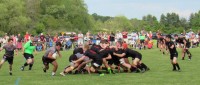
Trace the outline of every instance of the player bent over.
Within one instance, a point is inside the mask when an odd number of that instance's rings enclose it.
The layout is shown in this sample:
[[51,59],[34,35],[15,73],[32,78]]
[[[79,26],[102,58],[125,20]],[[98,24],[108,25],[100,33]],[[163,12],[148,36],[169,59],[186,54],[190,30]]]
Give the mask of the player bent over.
[[[67,66],[64,70],[64,71],[60,73],[60,75],[65,76],[65,74],[71,72],[72,71],[84,62],[86,62],[90,61],[89,58],[80,53],[76,53],[78,54],[73,54],[69,57],[75,57],[78,59],[74,60],[71,60],[70,65],[71,66]],[[73,59],[74,58],[72,58],[72,59]]]
[[52,76],[55,76],[56,70],[57,72],[58,65],[56,61],[56,57],[55,59],[53,56],[54,53],[58,53],[59,57],[62,57],[60,53],[60,49],[62,45],[61,44],[60,42],[57,42],[55,47],[52,47],[48,49],[47,50],[42,58],[42,59],[44,66],[43,70],[45,73],[47,69],[48,71],[49,67],[49,63],[51,63],[54,67],[52,72]]
[[130,57],[132,57],[132,62],[131,66],[135,68],[136,69],[132,69],[132,72],[136,72],[139,68],[141,71],[142,72],[144,72],[150,69],[143,63],[142,63],[141,59],[142,61],[142,54],[136,51],[129,49],[127,45],[123,45],[122,48],[124,51],[122,54],[117,54],[115,53],[114,55],[122,57],[123,55],[124,57],[124,59]]

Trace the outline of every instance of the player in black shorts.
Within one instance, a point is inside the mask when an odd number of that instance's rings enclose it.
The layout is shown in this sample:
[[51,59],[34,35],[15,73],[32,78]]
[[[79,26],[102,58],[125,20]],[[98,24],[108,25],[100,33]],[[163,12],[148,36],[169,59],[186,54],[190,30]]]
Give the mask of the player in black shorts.
[[[115,66],[117,63],[118,67],[118,72],[121,72],[119,71],[120,69],[121,66],[124,70],[124,72],[128,72],[128,68],[129,70],[130,68],[131,72],[135,71],[136,68],[130,65],[129,63],[125,62],[125,58],[124,57],[126,56],[123,55],[124,51],[122,48],[119,48],[115,49],[115,50],[112,55],[113,55],[113,58],[112,58],[114,62],[115,64],[116,62]],[[117,59],[114,58],[117,57]],[[116,61],[117,60],[119,61]]]
[[[178,51],[177,53],[176,47],[173,41],[171,41],[171,35],[167,35],[166,37],[167,45],[168,48],[170,53],[170,59],[173,67],[173,71],[178,71],[176,70],[180,71],[180,69],[179,65],[177,61],[178,55]],[[177,66],[177,70],[176,68]]]
[[[14,56],[14,51],[16,50],[17,51],[16,45],[15,47],[13,44],[13,39],[9,39],[7,44],[3,46],[4,47],[0,49],[0,51],[4,49],[5,49],[5,55],[4,53],[3,58],[0,63],[0,70],[2,66],[7,60],[9,64],[9,74],[12,75],[12,67]],[[16,54],[17,56],[17,53]]]
[[108,65],[107,60],[108,60],[112,58],[110,54],[110,49],[109,44],[107,40],[101,40],[100,45],[94,45],[91,47],[91,51],[92,50],[98,54],[99,56],[99,58],[100,56],[102,60],[104,65],[107,69],[106,69],[110,74],[114,73],[110,66]]
[[117,68],[119,73],[120,71],[120,64],[119,57],[116,56],[112,53],[119,53],[120,54],[121,53],[120,50],[119,50],[116,48],[112,47],[111,49],[110,47],[110,53],[112,58],[108,60],[106,61],[108,61],[108,65],[112,68],[114,68],[112,65],[114,64]]
[[165,47],[166,49],[165,43],[165,39],[160,35],[162,34],[158,34],[158,48],[159,46],[161,53],[162,51],[163,56],[165,53]]
[[[184,60],[184,57],[185,57],[185,53],[187,53],[188,56],[190,61],[191,60],[192,54],[190,53],[189,48],[190,48],[190,42],[189,42],[190,41],[185,39],[184,37],[178,37],[178,35],[174,35],[175,41],[176,41],[176,43],[178,43],[180,47],[182,48],[182,60]],[[181,45],[181,44],[183,44]],[[182,46],[183,45],[183,46]]]
[[70,65],[65,68],[63,72],[60,73],[60,75],[65,76],[65,74],[71,72],[72,71],[80,65],[83,63],[81,62],[85,62],[89,61],[89,58],[88,57],[83,55],[83,53],[79,52],[81,53],[72,54],[70,57]]
[[132,50],[127,47],[127,45],[123,45],[122,48],[124,51],[122,54],[115,54],[115,55],[123,57],[121,56],[124,56],[124,58],[132,57],[132,62],[131,66],[135,68],[131,68],[132,73],[133,72],[137,72],[140,68],[141,72],[144,72],[150,69],[143,63],[142,63],[141,59],[142,61],[142,54],[136,51]]
[[49,63],[51,63],[54,67],[52,72],[52,76],[55,76],[55,72],[57,71],[58,65],[55,58],[51,56],[53,56],[54,53],[55,55],[55,53],[59,55],[59,57],[61,57],[60,50],[60,49],[62,45],[60,42],[57,42],[55,47],[52,47],[47,50],[42,58],[42,59],[44,66],[43,70],[46,74],[46,70],[50,69],[49,68]]
[[101,57],[94,51],[90,49],[89,50],[89,45],[85,44],[83,48],[84,52],[84,55],[90,58],[91,59],[92,59],[91,65],[92,67],[90,69],[91,72],[94,72],[99,73],[100,76],[104,76],[104,74],[102,72],[98,71],[98,70],[102,64],[102,62],[103,62]]
[[23,51],[23,53],[22,53],[24,57],[26,60],[26,61],[23,66],[22,65],[20,69],[23,71],[24,71],[25,67],[29,65],[29,70],[31,70],[33,66],[34,62],[34,57],[33,52],[36,52],[36,48],[35,50],[36,46],[36,42],[34,41],[34,37],[32,34],[30,37],[30,40],[24,44]]

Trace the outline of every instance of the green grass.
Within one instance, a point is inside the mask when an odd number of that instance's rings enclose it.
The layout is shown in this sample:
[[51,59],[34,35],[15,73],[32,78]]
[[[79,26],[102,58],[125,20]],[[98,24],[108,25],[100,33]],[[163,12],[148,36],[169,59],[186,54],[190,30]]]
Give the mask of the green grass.
[[[67,75],[64,77],[59,75],[59,74],[68,63],[68,58],[71,53],[71,51],[63,51],[61,52],[63,56],[62,58],[57,60],[59,66],[57,71],[57,75],[52,77],[51,75],[52,65],[50,65],[50,70],[47,71],[47,73],[43,73],[42,69],[43,65],[41,59],[42,56],[44,52],[41,52],[36,55],[35,56],[35,63],[33,67],[33,70],[29,71],[28,72],[28,68],[25,68],[25,71],[20,71],[20,67],[25,63],[24,58],[23,58],[21,53],[19,53],[19,55],[15,57],[14,61],[13,70],[13,76],[8,75],[8,63],[6,62],[0,70],[0,85],[15,85],[17,80],[19,80],[18,85],[72,85],[110,85],[108,84],[117,85],[199,85],[200,81],[199,82],[200,61],[199,52],[200,48],[194,48],[190,49],[190,50],[193,55],[192,59],[191,61],[187,60],[188,58],[186,57],[186,60],[181,60],[181,56],[180,49],[178,49],[179,53],[179,56],[178,61],[180,66],[182,70],[181,72],[174,72],[173,73],[171,63],[170,65],[169,55],[162,55],[157,48],[155,48],[151,50],[144,50],[138,51],[143,54],[143,62],[150,67],[151,70],[147,72],[143,73],[126,73],[108,74],[104,75],[106,76],[101,77],[96,74],[90,74],[92,75],[85,74],[71,75]],[[0,52],[1,57],[4,53],[5,52]]]

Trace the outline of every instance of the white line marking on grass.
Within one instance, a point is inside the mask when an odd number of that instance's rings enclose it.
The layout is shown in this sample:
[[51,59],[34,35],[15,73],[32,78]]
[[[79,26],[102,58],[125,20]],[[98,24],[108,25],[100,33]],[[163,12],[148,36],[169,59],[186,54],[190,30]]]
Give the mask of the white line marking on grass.
[[19,82],[21,78],[19,76],[15,82],[15,85],[19,85]]

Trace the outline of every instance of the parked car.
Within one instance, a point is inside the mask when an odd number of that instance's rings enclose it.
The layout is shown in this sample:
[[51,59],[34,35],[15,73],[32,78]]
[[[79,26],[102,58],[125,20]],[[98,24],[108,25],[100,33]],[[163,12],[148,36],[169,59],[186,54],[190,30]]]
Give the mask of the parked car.
[[153,33],[152,38],[153,39],[157,39],[157,37],[156,33]]

